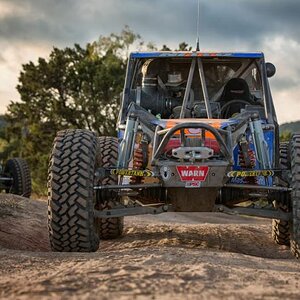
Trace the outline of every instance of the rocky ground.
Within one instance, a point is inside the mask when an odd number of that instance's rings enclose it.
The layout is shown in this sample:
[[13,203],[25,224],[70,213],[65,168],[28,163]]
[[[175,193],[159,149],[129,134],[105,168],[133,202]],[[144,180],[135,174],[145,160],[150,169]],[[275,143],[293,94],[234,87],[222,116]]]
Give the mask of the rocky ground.
[[110,299],[242,299],[300,299],[300,262],[294,259],[287,247],[275,245],[271,239],[271,224],[269,220],[212,213],[169,213],[156,216],[129,217],[125,219],[126,225],[124,236],[117,240],[102,242],[97,253],[60,253],[50,252],[46,218],[47,210],[45,201],[29,200],[20,197],[0,194],[0,297],[4,299],[45,299],[49,298]]

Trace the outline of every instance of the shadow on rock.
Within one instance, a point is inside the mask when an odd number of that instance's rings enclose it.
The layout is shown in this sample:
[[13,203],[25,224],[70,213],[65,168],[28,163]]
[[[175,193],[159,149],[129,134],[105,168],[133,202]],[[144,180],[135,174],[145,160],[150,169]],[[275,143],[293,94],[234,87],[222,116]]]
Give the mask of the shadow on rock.
[[0,194],[0,247],[17,250],[40,251],[50,251],[47,226],[47,205],[45,201],[43,201],[28,199],[14,195],[6,194]]
[[259,225],[215,224],[187,225],[178,224],[170,225],[161,225],[157,226],[153,225],[135,226],[127,229],[122,239],[108,242],[103,242],[100,246],[103,250],[107,248],[122,249],[126,248],[157,247],[175,247],[199,249],[216,250],[231,252],[266,258],[275,258],[279,259],[292,258],[291,254],[288,247],[276,245],[271,238],[271,228],[267,225]]

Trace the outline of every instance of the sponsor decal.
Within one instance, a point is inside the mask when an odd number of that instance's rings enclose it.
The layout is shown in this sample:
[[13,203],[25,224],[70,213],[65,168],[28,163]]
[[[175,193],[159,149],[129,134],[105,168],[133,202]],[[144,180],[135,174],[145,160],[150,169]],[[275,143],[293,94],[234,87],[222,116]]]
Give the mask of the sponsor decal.
[[250,171],[231,171],[227,173],[227,177],[251,177],[262,176],[266,177],[275,175],[273,170],[252,170]]
[[188,129],[189,133],[194,134],[200,134],[201,132],[201,128],[190,128]]
[[200,181],[205,181],[208,173],[209,167],[207,166],[199,166],[190,165],[186,166],[176,166],[177,170],[178,173],[181,179],[181,181],[189,181],[187,182],[195,181],[202,182]]
[[110,172],[111,175],[131,176],[144,177],[152,177],[154,173],[148,170],[139,170],[121,169],[111,169]]
[[185,187],[188,188],[197,188],[201,187],[201,182],[199,181],[193,181],[189,182],[190,181],[186,182]]

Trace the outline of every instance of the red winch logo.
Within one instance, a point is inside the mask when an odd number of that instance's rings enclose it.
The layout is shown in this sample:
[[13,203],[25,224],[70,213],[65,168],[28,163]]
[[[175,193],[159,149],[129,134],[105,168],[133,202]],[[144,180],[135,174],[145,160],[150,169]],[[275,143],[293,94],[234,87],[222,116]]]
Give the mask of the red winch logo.
[[181,179],[181,181],[205,181],[207,176],[209,167],[207,166],[194,166],[190,165],[188,166],[178,166],[176,167],[179,175]]

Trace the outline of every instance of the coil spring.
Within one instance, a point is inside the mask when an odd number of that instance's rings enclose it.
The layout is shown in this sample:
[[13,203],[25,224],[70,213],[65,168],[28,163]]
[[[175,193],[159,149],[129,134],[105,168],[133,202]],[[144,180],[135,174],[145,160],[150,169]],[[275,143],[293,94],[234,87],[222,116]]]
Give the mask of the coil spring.
[[[245,158],[242,152],[240,150],[239,153],[239,163],[241,168],[248,168],[250,167],[252,170],[256,165],[256,159],[254,150],[248,149],[248,156],[250,160],[250,165],[251,166],[246,166]],[[255,177],[246,177],[246,183],[252,184],[256,184],[257,182],[257,178]]]
[[[138,170],[142,169],[144,160],[142,145],[139,143],[137,147],[134,151],[133,158],[133,168],[134,170]],[[144,179],[146,178],[142,177],[132,176],[130,179],[130,184],[137,184],[144,183]]]

